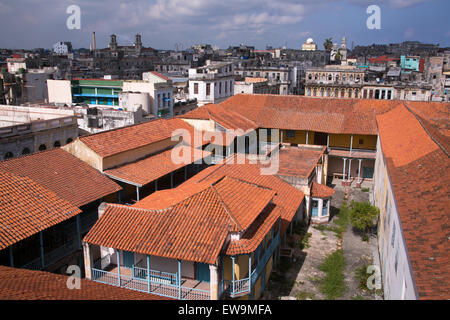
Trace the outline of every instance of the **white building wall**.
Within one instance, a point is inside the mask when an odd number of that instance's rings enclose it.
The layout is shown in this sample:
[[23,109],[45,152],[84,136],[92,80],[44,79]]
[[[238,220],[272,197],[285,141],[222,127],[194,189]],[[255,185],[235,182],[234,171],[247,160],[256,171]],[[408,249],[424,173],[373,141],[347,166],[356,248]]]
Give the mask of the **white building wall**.
[[382,282],[385,299],[392,300],[409,299],[418,299],[416,291],[412,268],[409,261],[406,243],[403,235],[400,218],[398,212],[396,202],[383,156],[379,138],[378,137],[377,150],[377,154],[374,178],[374,200],[375,204],[380,210],[380,214],[378,230],[378,247],[380,258]]
[[72,104],[71,80],[53,80],[49,79],[47,81],[48,95],[48,99],[49,103],[59,103]]

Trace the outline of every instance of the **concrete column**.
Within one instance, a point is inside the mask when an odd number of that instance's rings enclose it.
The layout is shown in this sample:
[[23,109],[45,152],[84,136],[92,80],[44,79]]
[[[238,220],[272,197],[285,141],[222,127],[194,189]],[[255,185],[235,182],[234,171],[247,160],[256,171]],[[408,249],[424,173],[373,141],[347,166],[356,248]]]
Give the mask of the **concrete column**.
[[177,260],[178,264],[178,297],[181,301],[181,261],[179,260]]
[[306,143],[304,144],[308,145],[309,137],[309,131],[306,131]]
[[120,265],[120,250],[117,250],[116,253],[117,257],[117,261],[118,275],[118,285],[121,286],[121,282]]
[[321,164],[316,168],[318,168],[317,181],[317,183],[321,184],[322,183],[323,173],[323,165]]
[[234,256],[230,257],[232,258],[232,292],[234,296],[235,288],[235,258]]
[[359,163],[358,176],[358,181],[357,181],[359,185],[360,181],[360,175],[361,169],[362,159],[358,159]]
[[91,280],[92,278],[91,270],[93,261],[92,260],[92,254],[90,250],[90,246],[88,243],[84,242],[83,242],[82,246],[83,248],[83,252],[85,271],[85,278]]
[[350,150],[350,156],[352,152],[353,138],[353,134],[351,135]]
[[146,256],[147,262],[147,273],[148,289],[149,294],[151,291],[150,274],[150,256],[148,255]]
[[219,298],[219,283],[218,278],[219,280],[218,273],[218,267],[215,265],[209,265],[210,273],[210,299],[213,300],[218,300]]
[[136,187],[137,201],[140,201],[139,188],[137,185]]
[[318,216],[319,218],[323,216],[322,214],[323,206],[323,199],[319,198],[318,201]]
[[327,134],[327,149],[329,146],[329,134]]
[[345,174],[346,162],[347,158],[343,158],[343,181],[347,180],[345,179],[346,175]]
[[350,181],[351,175],[351,164],[352,158],[349,158],[349,162],[348,177],[348,181]]

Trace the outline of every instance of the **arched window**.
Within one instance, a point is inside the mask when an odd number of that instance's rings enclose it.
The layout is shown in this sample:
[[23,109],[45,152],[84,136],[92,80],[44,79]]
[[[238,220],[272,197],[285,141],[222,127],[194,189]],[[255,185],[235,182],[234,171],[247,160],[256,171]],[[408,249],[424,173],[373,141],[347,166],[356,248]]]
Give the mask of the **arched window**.
[[320,91],[321,98],[322,97],[324,96],[324,88],[321,88]]
[[55,141],[54,144],[55,149],[57,147],[61,147],[61,143],[59,141]]
[[341,91],[341,98],[344,98],[345,94],[345,90],[343,88]]
[[334,98],[335,96],[337,98],[339,95],[339,91],[340,90],[336,89],[335,90]]
[[66,141],[67,144],[72,142],[74,140],[72,138],[68,138]]
[[336,77],[335,80],[336,78],[335,82],[339,82],[339,75],[336,75]]
[[328,80],[331,81],[332,80],[332,76],[330,73],[328,76]]
[[314,97],[317,96],[317,90],[315,87],[313,90],[313,95]]
[[26,147],[26,148],[23,149],[22,154],[23,155],[30,154],[31,153],[30,149]]
[[10,159],[14,157],[14,154],[11,152],[7,152],[4,157],[5,160]]
[[47,149],[46,145],[45,144],[41,144],[38,149],[39,151],[43,151]]

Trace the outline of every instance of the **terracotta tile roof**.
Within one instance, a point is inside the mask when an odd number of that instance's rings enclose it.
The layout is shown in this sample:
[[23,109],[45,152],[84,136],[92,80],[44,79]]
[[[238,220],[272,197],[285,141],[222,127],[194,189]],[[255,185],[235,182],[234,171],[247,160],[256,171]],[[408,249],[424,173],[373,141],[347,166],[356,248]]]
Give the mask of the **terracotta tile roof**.
[[263,210],[272,200],[276,193],[276,192],[271,189],[257,185],[239,179],[228,177],[226,177],[214,185],[215,190],[220,198],[224,203],[228,212],[233,216],[233,220],[237,222],[237,228],[232,231],[239,231],[246,230],[260,214]]
[[163,300],[166,298],[150,294],[112,286],[99,283],[85,279],[81,279],[81,284],[80,289],[68,289],[67,284],[68,276],[41,271],[35,271],[24,269],[11,268],[4,266],[0,266],[0,300]]
[[311,196],[315,198],[326,198],[330,197],[334,195],[334,189],[331,188],[325,185],[314,182],[312,183],[311,192]]
[[211,119],[218,123],[226,129],[233,130],[238,130],[240,129],[245,132],[253,130],[259,126],[253,121],[229,108],[225,108],[220,105],[214,104],[207,104],[185,114],[181,116],[181,118],[190,119],[201,119],[206,120]]
[[326,147],[319,148],[297,147],[282,147],[279,152],[279,166],[278,175],[287,176],[294,176],[302,178],[308,178],[318,163],[325,151]]
[[59,197],[68,201],[74,205],[79,207],[121,190],[120,186],[84,162],[62,149],[58,148],[52,150],[40,152],[10,160],[0,162],[0,168],[4,170],[24,177],[28,177],[43,187],[55,193]]
[[376,115],[390,110],[400,103],[399,101],[381,100],[349,99],[318,99],[301,96],[290,96],[250,94],[237,94],[221,103],[225,110],[231,110],[241,115],[254,122],[261,128],[272,128],[296,130],[305,130],[338,134],[362,134],[377,135]]
[[449,137],[450,135],[450,102],[430,102],[408,101],[404,101],[403,104],[412,112],[416,115],[427,121],[443,135]]
[[177,129],[184,129],[193,133],[194,128],[181,119],[174,118],[172,119],[158,119],[140,124],[130,126],[111,130],[98,133],[78,138],[91,149],[102,157],[107,157],[122,152],[138,148],[152,143],[171,138],[172,133]]
[[67,201],[59,197],[54,193],[36,183],[27,177],[22,177],[0,169],[0,250],[31,236],[39,232],[75,216],[81,212],[79,209]]
[[270,204],[275,194],[273,190],[231,177],[217,176],[205,182],[189,182],[177,188],[154,193],[132,206],[109,205],[104,213],[85,238],[86,242],[109,247],[163,257],[209,263],[215,263],[221,249],[229,232],[245,231],[252,228],[253,223]]
[[275,204],[270,204],[272,205],[267,206],[264,210],[260,215],[245,233],[239,240],[231,240],[227,248],[226,253],[228,255],[234,255],[250,253],[255,251],[260,244],[264,239],[271,229],[280,219],[282,210],[280,206],[276,206]]
[[207,188],[202,192],[198,193],[174,206],[164,210],[150,210],[127,206],[109,204],[103,214],[84,239],[87,243],[161,257],[214,264],[233,224],[229,216],[225,211],[222,204],[215,196],[213,188]]
[[377,117],[381,147],[386,161],[388,172],[401,222],[402,229],[418,292],[420,299],[450,299],[450,282],[448,276],[450,269],[448,242],[450,231],[448,215],[450,176],[450,163],[448,154],[435,143],[412,113],[402,105],[385,114]]
[[182,185],[194,182],[205,182],[216,179],[223,176],[232,177],[246,181],[264,187],[274,190],[276,194],[273,199],[273,203],[280,208],[281,219],[281,234],[284,234],[298,209],[304,198],[304,193],[285,182],[280,178],[273,175],[265,175],[261,174],[261,164],[251,164],[247,161],[243,164],[239,164],[235,157],[230,157],[221,164],[209,167],[203,170]]
[[[143,186],[176,170],[184,167],[189,164],[201,159],[205,158],[211,155],[211,152],[199,150],[185,145],[172,148],[133,162],[111,169],[105,170],[104,173],[110,177],[120,179],[139,186]],[[183,159],[183,163],[177,163],[172,160],[172,155]]]
[[151,73],[167,81],[171,80],[170,79],[170,78],[167,77],[158,72],[154,71],[151,72]]
[[[216,176],[215,179],[196,183],[189,183],[189,180],[177,188],[159,191],[152,194],[135,204],[134,207],[149,209],[163,209],[182,201],[189,197],[210,187],[214,188],[216,197],[222,202],[225,210],[231,217],[234,222],[232,231],[239,231],[247,229],[261,212],[275,196],[275,191],[268,188],[259,186],[240,179],[224,176]],[[250,197],[246,196],[249,194],[253,195]]]

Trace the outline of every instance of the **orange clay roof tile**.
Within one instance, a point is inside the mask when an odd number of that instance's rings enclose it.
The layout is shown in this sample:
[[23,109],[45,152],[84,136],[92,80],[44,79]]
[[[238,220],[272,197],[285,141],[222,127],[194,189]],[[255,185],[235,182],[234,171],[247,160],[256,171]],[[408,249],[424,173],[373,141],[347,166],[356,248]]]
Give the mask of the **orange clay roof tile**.
[[[210,156],[211,152],[199,150],[189,146],[181,145],[149,156],[131,163],[128,163],[118,167],[110,169],[104,171],[105,174],[113,178],[117,178],[139,186],[143,186],[174,171],[203,158]],[[179,163],[172,161],[172,157],[175,157],[180,160]]]
[[12,268],[4,266],[0,266],[0,300],[162,300],[169,299],[155,295],[107,285],[81,278],[80,289],[69,289],[67,286],[68,276],[41,271],[35,271],[23,269]]
[[78,214],[82,211],[67,201],[59,197],[54,193],[36,183],[28,177],[22,177],[12,173],[0,169],[0,250],[31,236],[39,232],[71,218]]
[[450,270],[448,244],[450,230],[448,222],[448,212],[450,177],[450,163],[448,153],[437,145],[418,120],[405,106],[401,105],[387,113],[377,117],[381,145],[401,222],[402,229],[418,292],[420,299],[450,299],[450,281],[448,277]]
[[183,129],[190,133],[193,137],[194,128],[181,119],[174,118],[169,120],[163,119],[158,119],[143,123],[126,127],[115,129],[78,138],[91,149],[102,157],[110,156],[119,153],[134,149],[160,141],[167,139],[170,139],[175,130],[179,129]]
[[40,152],[10,160],[0,162],[0,168],[17,175],[30,178],[40,185],[55,193],[61,198],[66,200],[78,207],[88,204],[101,198],[121,190],[120,186],[84,162],[62,149],[58,148],[52,150]]

